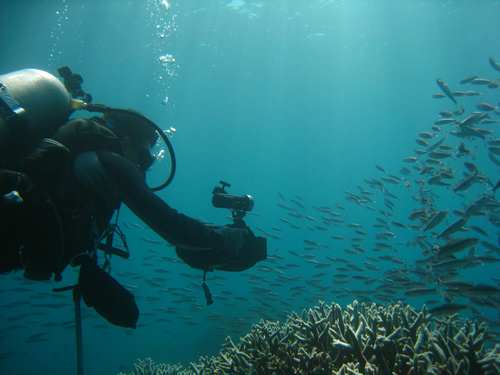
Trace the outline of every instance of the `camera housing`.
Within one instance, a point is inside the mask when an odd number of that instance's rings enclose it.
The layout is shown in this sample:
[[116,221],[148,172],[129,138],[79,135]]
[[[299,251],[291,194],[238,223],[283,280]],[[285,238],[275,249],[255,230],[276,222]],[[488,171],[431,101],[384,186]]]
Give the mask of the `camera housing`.
[[217,208],[225,208],[231,210],[233,218],[236,224],[242,223],[242,220],[245,215],[253,209],[254,205],[254,199],[251,195],[247,194],[238,196],[230,194],[225,189],[231,186],[228,182],[220,180],[220,186],[215,186],[212,192],[212,205]]

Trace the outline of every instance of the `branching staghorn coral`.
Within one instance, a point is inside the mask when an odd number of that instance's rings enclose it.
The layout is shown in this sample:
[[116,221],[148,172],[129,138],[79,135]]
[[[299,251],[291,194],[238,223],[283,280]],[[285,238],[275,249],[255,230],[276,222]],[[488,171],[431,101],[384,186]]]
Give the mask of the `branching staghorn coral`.
[[355,301],[343,309],[337,304],[330,305],[320,302],[318,306],[304,310],[301,314],[291,313],[286,322],[260,321],[236,344],[227,336],[219,354],[212,357],[202,357],[188,368],[175,367],[174,372],[134,372],[129,375],[170,374],[223,375],[297,375],[301,374],[316,375],[394,375],[398,374],[419,375],[487,375],[500,374],[500,347],[490,348],[485,347],[488,338],[485,324],[461,320],[456,314],[441,318],[433,317],[424,307],[420,312],[407,305],[399,303],[386,306]]
[[171,365],[160,363],[156,363],[150,358],[146,358],[137,360],[134,364],[134,370],[129,373],[125,373],[121,372],[117,375],[175,375],[179,374],[182,370],[182,366],[178,365]]

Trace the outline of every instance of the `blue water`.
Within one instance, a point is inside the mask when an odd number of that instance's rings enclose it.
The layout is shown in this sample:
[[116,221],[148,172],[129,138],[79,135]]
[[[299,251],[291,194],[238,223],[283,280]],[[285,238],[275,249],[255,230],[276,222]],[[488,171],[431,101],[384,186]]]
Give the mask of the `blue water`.
[[[241,274],[211,274],[225,279],[208,281],[216,300],[214,306],[205,306],[200,286],[202,273],[161,257],[176,257],[172,247],[143,240],[159,239],[125,208],[120,215],[133,255],[129,261],[113,259],[113,271],[125,285],[133,285],[142,312],[139,328],[133,332],[112,326],[84,307],[84,364],[88,374],[111,374],[130,367],[135,358],[150,356],[159,361],[188,362],[217,352],[226,335],[240,336],[261,318],[283,318],[288,311],[308,306],[320,299],[348,304],[354,297],[337,298],[328,290],[367,288],[358,282],[336,287],[332,281],[333,267],[325,270],[322,293],[308,284],[316,269],[289,254],[289,250],[304,253],[304,239],[315,240],[330,247],[316,251],[318,259],[334,255],[362,264],[364,258],[343,253],[351,242],[330,240],[332,234],[352,236],[347,226],[331,227],[328,233],[307,229],[307,221],[295,221],[302,229],[293,231],[279,220],[287,214],[277,206],[280,191],[287,200],[298,195],[306,207],[305,214],[320,217],[311,207],[343,205],[346,223],[360,223],[373,235],[374,214],[345,200],[345,191],[357,192],[364,179],[382,176],[374,167],[376,163],[397,176],[405,158],[414,154],[416,133],[429,130],[439,111],[456,109],[449,99],[431,99],[439,90],[434,80],[441,78],[459,90],[458,81],[472,74],[496,80],[499,75],[487,64],[490,56],[500,60],[500,1],[389,0],[229,1],[177,1],[3,0],[0,6],[0,74],[24,68],[44,69],[55,74],[57,68],[65,64],[84,76],[84,87],[98,103],[139,110],[165,128],[177,128],[173,140],[179,167],[173,184],[159,194],[170,205],[184,213],[203,220],[221,224],[230,222],[229,213],[210,207],[211,189],[221,178],[230,181],[235,194],[251,193],[255,198],[255,215],[248,215],[248,225],[271,232],[273,227],[281,227],[280,239],[269,239],[269,255],[279,255],[287,260],[269,261]],[[56,285],[27,283],[19,273],[1,278],[0,373],[25,375],[38,373],[69,374],[75,370],[74,331],[67,326],[73,318],[71,296],[53,297],[49,291]],[[436,188],[438,209],[462,209],[488,187],[477,184],[461,196],[446,188]],[[287,283],[276,284],[276,273],[259,271],[259,266],[279,267],[281,262],[299,265],[286,273],[300,278],[290,283],[310,288],[298,297],[291,297]],[[495,183],[500,175],[498,167],[487,159],[482,141],[467,142],[476,155],[475,164]],[[413,231],[397,231],[397,256],[411,267],[421,250],[404,244],[416,236]],[[417,206],[410,196],[417,190],[388,186],[399,197],[394,216],[406,223],[409,211]],[[499,105],[499,91],[476,87],[484,96],[460,99],[468,114],[480,100]],[[499,267],[487,265],[461,272],[463,279],[491,282]],[[270,286],[276,295],[260,297],[249,289],[252,274],[260,280],[259,286]],[[488,241],[498,245],[499,230],[480,217],[473,222],[489,231]],[[151,170],[150,181],[161,181],[169,164],[161,160]],[[450,161],[457,181],[461,179],[463,169],[461,160]],[[179,287],[191,301],[185,301],[165,288]],[[68,268],[62,285],[74,281],[75,271]],[[484,309],[484,315],[498,320],[498,310]],[[43,339],[30,344],[29,336],[40,332]],[[42,303],[62,304],[51,308],[32,307]],[[422,299],[406,300],[420,307]],[[263,306],[258,299],[266,299],[272,307]],[[498,124],[490,126],[498,138]],[[457,139],[451,137],[448,143],[457,146]],[[445,223],[451,224],[454,217],[451,213]],[[382,278],[382,274],[365,273]]]

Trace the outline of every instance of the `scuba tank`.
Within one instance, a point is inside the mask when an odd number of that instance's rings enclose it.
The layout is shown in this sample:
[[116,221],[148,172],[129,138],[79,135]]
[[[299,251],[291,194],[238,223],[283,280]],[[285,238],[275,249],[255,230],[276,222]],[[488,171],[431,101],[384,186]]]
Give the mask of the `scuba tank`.
[[67,121],[72,111],[72,99],[70,94],[63,84],[53,75],[45,71],[34,69],[24,69],[0,75],[0,167],[11,167],[28,152],[42,139],[50,136],[63,124]]
[[43,138],[50,138],[60,126],[66,123],[73,111],[80,110],[118,117],[124,116],[129,118],[140,127],[144,126],[155,131],[164,142],[167,147],[171,162],[170,171],[165,181],[158,185],[149,188],[154,191],[162,190],[172,182],[176,169],[176,163],[174,149],[164,131],[153,122],[139,113],[129,110],[109,107],[104,105],[91,103],[93,97],[82,90],[81,85],[83,81],[81,76],[72,72],[68,67],[58,68],[58,73],[62,76],[64,83],[48,72],[36,69],[24,69],[5,74],[0,76],[0,169],[17,169],[19,160],[23,159]]

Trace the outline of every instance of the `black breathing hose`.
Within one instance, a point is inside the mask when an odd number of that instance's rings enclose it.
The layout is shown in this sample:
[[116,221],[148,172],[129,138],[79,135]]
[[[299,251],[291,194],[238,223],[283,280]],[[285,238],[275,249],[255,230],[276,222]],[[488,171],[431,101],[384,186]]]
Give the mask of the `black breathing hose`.
[[153,191],[159,191],[163,189],[169,185],[172,181],[175,175],[176,169],[176,161],[174,149],[168,137],[161,128],[152,121],[146,117],[140,114],[126,109],[112,108],[103,105],[97,104],[89,104],[91,103],[85,105],[83,109],[92,112],[97,112],[105,114],[115,112],[137,117],[139,120],[144,121],[150,126],[154,128],[163,141],[167,147],[170,156],[171,166],[170,173],[168,177],[164,182],[159,185],[154,187],[149,187]]

